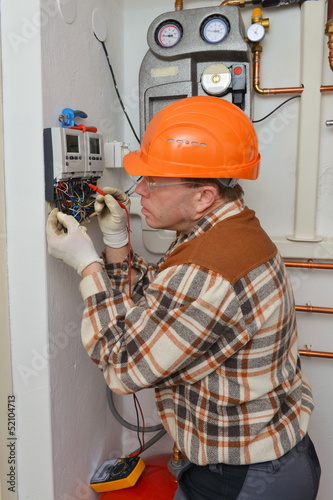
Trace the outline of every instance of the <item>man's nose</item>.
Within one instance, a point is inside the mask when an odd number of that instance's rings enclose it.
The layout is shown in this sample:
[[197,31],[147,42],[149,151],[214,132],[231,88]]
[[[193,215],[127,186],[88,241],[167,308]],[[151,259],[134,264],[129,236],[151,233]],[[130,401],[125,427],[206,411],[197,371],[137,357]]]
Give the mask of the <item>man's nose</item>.
[[144,179],[142,179],[137,185],[135,189],[135,192],[141,196],[148,196],[149,194],[148,188],[146,184]]

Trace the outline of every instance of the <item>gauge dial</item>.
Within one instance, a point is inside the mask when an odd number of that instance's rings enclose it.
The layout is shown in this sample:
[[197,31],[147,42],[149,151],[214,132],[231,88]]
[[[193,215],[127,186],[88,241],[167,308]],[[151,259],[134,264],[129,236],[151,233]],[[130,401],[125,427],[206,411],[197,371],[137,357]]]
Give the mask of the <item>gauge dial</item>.
[[160,46],[165,48],[169,48],[174,46],[181,40],[183,32],[182,27],[178,22],[174,21],[166,21],[157,27],[155,34],[155,40]]
[[203,39],[209,43],[218,43],[222,41],[222,40],[226,38],[230,30],[229,23],[225,17],[219,15],[211,16],[204,21],[201,27],[201,35]]
[[263,25],[259,23],[254,23],[249,26],[249,27],[247,31],[247,36],[250,42],[259,42],[264,38],[265,34],[265,29]]

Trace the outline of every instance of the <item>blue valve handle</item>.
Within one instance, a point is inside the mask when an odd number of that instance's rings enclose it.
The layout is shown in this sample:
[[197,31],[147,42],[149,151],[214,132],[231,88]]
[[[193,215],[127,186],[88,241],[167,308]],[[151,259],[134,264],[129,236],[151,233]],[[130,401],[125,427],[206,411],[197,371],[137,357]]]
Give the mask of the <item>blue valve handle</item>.
[[70,108],[64,108],[61,115],[60,115],[59,119],[62,123],[62,127],[77,126],[77,122],[76,124],[75,119],[77,117],[83,118],[87,118],[88,116],[86,113],[80,110],[74,110]]

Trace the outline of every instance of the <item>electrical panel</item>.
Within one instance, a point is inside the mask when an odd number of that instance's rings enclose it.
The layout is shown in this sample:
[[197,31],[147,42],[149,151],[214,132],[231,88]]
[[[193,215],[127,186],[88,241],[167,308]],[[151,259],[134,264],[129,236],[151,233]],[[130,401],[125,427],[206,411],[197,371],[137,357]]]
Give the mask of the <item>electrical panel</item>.
[[96,185],[97,179],[101,177],[104,169],[104,157],[103,138],[101,134],[89,131],[83,131],[77,128],[52,127],[44,129],[44,154],[45,176],[45,197],[47,201],[55,202],[60,211],[72,215],[80,222],[93,213],[94,197],[94,192],[88,184]]
[[147,125],[155,113],[171,102],[187,97],[201,95],[210,95],[226,99],[239,107],[251,117],[251,54],[249,46],[246,42],[243,23],[238,6],[216,6],[168,12],[157,17],[151,24],[148,30],[147,37],[149,48],[141,64],[139,80],[140,114],[140,130],[141,136]]

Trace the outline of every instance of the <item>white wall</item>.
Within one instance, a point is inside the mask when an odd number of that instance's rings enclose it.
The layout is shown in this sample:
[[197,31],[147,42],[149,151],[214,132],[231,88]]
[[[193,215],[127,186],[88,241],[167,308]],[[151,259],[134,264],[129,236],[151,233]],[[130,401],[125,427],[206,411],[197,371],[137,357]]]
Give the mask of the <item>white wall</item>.
[[[102,49],[93,35],[91,23],[93,10],[97,7],[103,13],[107,27],[107,45],[127,111],[138,131],[139,127],[137,82],[140,63],[147,49],[146,34],[150,22],[160,13],[173,10],[174,0],[68,0],[60,2],[69,16],[74,13],[72,23],[66,22],[59,13],[56,0],[41,1],[33,0],[2,0],[1,10],[3,63],[5,174],[7,201],[9,291],[14,387],[17,397],[19,498],[68,500],[97,498],[87,485],[92,472],[103,459],[125,452],[137,444],[133,434],[123,430],[110,415],[104,395],[105,388],[102,376],[83,351],[79,334],[81,303],[77,288],[80,278],[60,262],[48,257],[45,246],[44,228],[47,209],[44,199],[44,185],[42,129],[58,125],[58,115],[65,106],[83,110],[89,115],[87,124],[96,125],[107,139],[126,140],[134,150],[137,144],[119,109]],[[265,228],[273,237],[290,234],[293,230],[296,175],[299,102],[294,100],[257,127],[263,158],[261,175],[259,181],[244,183],[247,204],[256,210]],[[299,86],[301,73],[300,52],[301,14],[298,6],[263,11],[271,20],[271,27],[265,39],[262,60],[262,87]],[[326,500],[331,497],[332,481],[328,465],[333,461],[330,390],[333,368],[332,360],[303,359],[304,369],[314,389],[316,407],[311,424],[311,434],[317,446],[323,466],[323,477],[318,500]],[[323,124],[320,130],[320,177],[317,230],[323,237],[332,238],[333,181],[331,133]],[[297,303],[332,307],[332,271],[291,271]],[[299,314],[300,347],[310,343],[313,350],[332,351],[331,316],[310,314]],[[254,118],[260,118],[284,101],[285,97],[254,97]],[[140,396],[149,424],[157,422],[151,392],[145,391]],[[326,95],[322,97],[322,122],[333,117],[333,96]],[[117,398],[117,402],[125,417],[132,418],[131,398]],[[322,83],[326,85],[333,83],[324,49]],[[139,220],[135,219],[133,226],[134,245],[142,251]],[[184,8],[208,6],[209,2],[202,0],[184,0]],[[148,454],[171,449],[172,443],[166,437],[158,448],[153,448]],[[104,183],[123,182],[124,176],[106,173]],[[88,228],[97,245],[102,246],[92,223]],[[252,9],[242,9],[244,20],[248,26]]]
[[[9,294],[11,339],[13,358],[13,379],[17,410],[17,473],[20,477],[22,491],[30,492],[35,486],[36,472],[29,474],[37,465],[40,481],[40,490],[45,498],[51,498],[49,485],[53,483],[52,474],[52,458],[50,444],[51,437],[50,384],[49,375],[46,369],[40,370],[37,376],[30,377],[28,385],[20,374],[22,367],[35,371],[32,367],[33,349],[40,351],[47,343],[48,333],[47,318],[45,248],[43,229],[45,219],[43,193],[43,152],[41,138],[42,123],[41,114],[41,88],[40,45],[38,31],[29,33],[29,37],[25,37],[21,32],[24,21],[32,18],[38,10],[38,5],[22,1],[17,3],[17,9],[14,13],[12,2],[2,1],[1,8],[3,64],[4,131],[5,187],[6,194]],[[20,37],[22,41],[18,48],[16,44]]]

